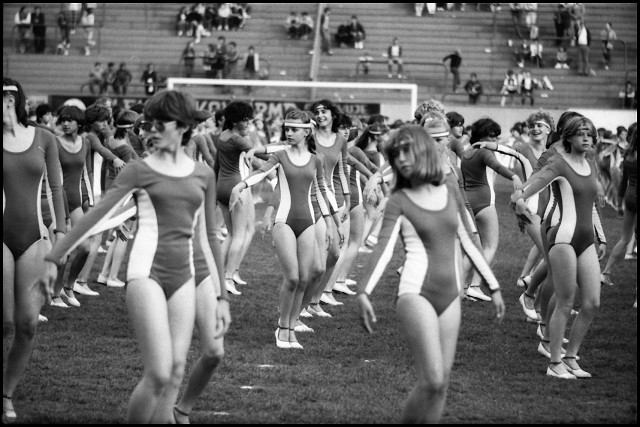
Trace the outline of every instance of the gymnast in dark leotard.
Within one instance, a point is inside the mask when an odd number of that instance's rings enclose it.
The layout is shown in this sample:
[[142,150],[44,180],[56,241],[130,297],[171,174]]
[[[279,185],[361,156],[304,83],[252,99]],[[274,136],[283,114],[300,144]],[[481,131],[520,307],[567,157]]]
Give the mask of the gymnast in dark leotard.
[[276,251],[282,267],[284,275],[279,304],[280,315],[276,332],[276,344],[278,348],[303,348],[296,338],[294,328],[302,307],[302,299],[305,291],[311,280],[316,243],[315,238],[315,221],[311,198],[312,188],[316,188],[317,200],[323,216],[329,221],[333,220],[337,226],[340,222],[337,210],[330,210],[325,203],[327,189],[321,161],[315,154],[315,142],[312,131],[311,115],[305,111],[291,110],[285,116],[283,130],[286,137],[286,145],[271,145],[250,150],[249,155],[256,153],[272,153],[265,165],[235,186],[231,193],[229,209],[236,209],[242,199],[241,193],[249,187],[259,182],[276,169],[280,198],[272,233]]

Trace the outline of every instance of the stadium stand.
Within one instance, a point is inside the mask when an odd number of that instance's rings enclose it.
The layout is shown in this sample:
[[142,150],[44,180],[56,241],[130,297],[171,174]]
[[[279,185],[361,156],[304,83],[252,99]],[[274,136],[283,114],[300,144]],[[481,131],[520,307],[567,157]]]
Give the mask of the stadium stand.
[[[439,65],[425,65],[438,62],[454,48],[462,49],[463,62],[460,71],[463,84],[471,72],[476,72],[483,83],[485,94],[479,104],[499,105],[499,90],[506,70],[514,67],[513,48],[508,45],[509,38],[516,43],[507,2],[502,4],[499,11],[478,10],[469,3],[464,11],[439,11],[434,15],[415,17],[413,3],[331,3],[332,33],[355,13],[368,30],[364,50],[333,47],[334,56],[320,56],[318,75],[320,81],[388,82],[385,64],[372,64],[368,75],[356,74],[357,58],[365,52],[380,61],[391,37],[397,36],[403,42],[406,81],[419,84],[419,98],[439,97],[450,104],[466,105],[467,97],[463,90],[451,94],[450,76]],[[3,74],[19,78],[29,94],[78,93],[94,61],[126,63],[135,78],[130,88],[131,95],[142,95],[139,78],[147,63],[153,62],[160,76],[181,76],[181,66],[178,61],[186,39],[175,36],[175,17],[182,3],[99,3],[96,15],[97,43],[91,56],[83,57],[81,29],[71,38],[72,49],[69,56],[55,55],[55,45],[59,37],[55,17],[60,9],[60,3],[43,3],[41,7],[47,17],[47,52],[44,56],[31,53],[21,54],[16,53],[13,16],[23,3],[3,3]],[[536,91],[536,106],[547,108],[583,107],[618,108],[622,102],[617,96],[627,79],[637,84],[637,5],[633,3],[587,3],[586,21],[592,33],[591,62],[597,76],[584,77],[576,75],[575,70],[553,69],[555,51],[552,41],[545,42],[546,69],[531,68],[534,77],[548,76],[554,89]],[[292,3],[253,3],[251,7],[251,17],[243,30],[215,32],[196,46],[201,55],[220,33],[236,43],[241,54],[253,44],[270,68],[270,78],[281,80],[307,80],[311,70],[313,40],[289,40],[281,24],[292,8]],[[601,68],[600,31],[608,20],[612,22],[618,36],[611,69],[606,71]],[[539,3],[538,24],[542,39],[554,37],[553,14],[556,4]],[[318,3],[298,3],[295,8],[316,16]],[[200,61],[196,61],[196,77],[204,77]],[[576,57],[575,48],[569,47],[569,55]]]

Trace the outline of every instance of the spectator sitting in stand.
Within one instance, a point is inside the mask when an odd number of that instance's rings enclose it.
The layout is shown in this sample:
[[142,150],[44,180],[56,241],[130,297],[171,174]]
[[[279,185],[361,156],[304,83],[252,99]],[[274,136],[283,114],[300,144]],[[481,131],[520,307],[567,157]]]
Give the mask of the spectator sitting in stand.
[[217,11],[218,15],[218,23],[217,30],[219,31],[223,30],[228,31],[229,29],[229,19],[232,13],[231,7],[231,3],[220,3]]
[[88,84],[91,94],[101,94],[104,83],[104,68],[101,62],[95,62],[93,69],[89,73],[89,79]]
[[297,12],[291,11],[287,17],[285,21],[285,28],[287,32],[289,39],[300,39],[300,18]]
[[126,63],[122,62],[119,67],[115,74],[115,78],[113,84],[113,88],[115,93],[119,95],[126,95],[127,93],[128,86],[132,80],[132,75],[130,71],[126,67]]
[[570,68],[568,55],[565,47],[564,46],[560,46],[557,51],[556,56],[556,63],[554,68],[557,69],[568,69]]
[[349,44],[353,46],[356,49],[363,49],[364,47],[363,42],[366,38],[366,34],[364,28],[358,19],[356,15],[352,15],[351,20],[349,26],[349,36],[350,34]]
[[302,12],[301,16],[300,23],[299,33],[302,40],[307,40],[313,32],[314,24],[313,18],[309,16],[308,12]]
[[369,66],[370,62],[374,59],[368,52],[364,52],[362,56],[358,57],[358,60],[360,65],[362,69],[363,74],[365,74],[365,75],[369,73]]
[[521,102],[523,106],[527,98],[528,98],[532,107],[534,104],[534,95],[533,93],[535,88],[539,87],[539,83],[537,79],[533,78],[528,70],[524,70],[520,79],[520,84]]
[[116,71],[114,62],[109,62],[106,69],[103,71],[102,82],[100,93],[103,94],[109,94],[109,88],[113,88],[113,84],[115,80]]
[[187,19],[188,13],[188,9],[186,6],[182,6],[179,11],[176,18],[176,29],[178,37],[186,36],[189,32],[189,23]]
[[141,79],[144,85],[145,91],[145,95],[150,96],[154,95],[156,93],[158,85],[158,76],[155,70],[155,67],[153,63],[148,63],[146,68],[142,74]]
[[468,95],[470,104],[477,104],[478,99],[479,99],[483,92],[483,88],[477,77],[477,73],[470,73],[470,80],[467,81],[464,87],[465,90]]
[[512,106],[515,101],[515,96],[519,91],[520,86],[517,75],[515,74],[513,70],[509,69],[506,74],[500,93],[503,95],[501,99],[501,107],[504,107],[508,96],[510,100]]
[[335,42],[338,47],[342,47],[345,45],[349,46],[350,40],[350,33],[349,26],[350,22],[346,23],[338,26],[337,32],[334,37],[335,38]]
[[247,15],[244,7],[237,3],[230,3],[231,13],[229,19],[229,29],[236,31],[244,28],[247,19]]
[[637,108],[637,103],[636,92],[632,82],[630,81],[626,81],[624,90],[619,92],[619,98],[622,98],[624,100],[623,104],[624,108]]

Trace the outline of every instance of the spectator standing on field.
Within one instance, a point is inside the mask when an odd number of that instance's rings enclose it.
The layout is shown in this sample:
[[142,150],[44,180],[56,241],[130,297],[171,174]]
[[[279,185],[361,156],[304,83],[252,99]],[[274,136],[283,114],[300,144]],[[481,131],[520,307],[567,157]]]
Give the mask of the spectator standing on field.
[[68,19],[66,14],[64,10],[61,10],[58,14],[57,19],[57,23],[60,34],[60,41],[57,46],[56,53],[63,55],[68,55],[70,47],[70,27]]

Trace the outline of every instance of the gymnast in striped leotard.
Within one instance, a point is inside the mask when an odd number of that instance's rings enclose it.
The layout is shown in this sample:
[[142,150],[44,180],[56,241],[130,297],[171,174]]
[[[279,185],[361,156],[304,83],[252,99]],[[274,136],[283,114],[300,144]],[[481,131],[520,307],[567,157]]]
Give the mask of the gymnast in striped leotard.
[[[502,165],[491,151],[486,149],[465,150],[462,155],[461,166],[465,189],[465,193],[473,211],[485,257],[490,264],[498,247],[499,231],[498,216],[495,205],[495,192],[493,187],[496,173],[513,182],[514,190],[522,185],[520,178],[513,172]],[[488,118],[478,120],[472,124],[470,143],[495,140],[501,134],[501,128],[496,122]],[[473,294],[476,299],[488,300],[487,296],[481,293],[477,287],[482,282],[479,274],[474,274],[469,288],[479,292]]]
[[[214,172],[209,167],[194,161],[184,152],[182,145],[188,141],[196,106],[195,100],[191,96],[178,91],[166,90],[158,93],[148,100],[144,110],[145,119],[150,123],[148,140],[153,143],[155,151],[144,159],[128,164],[115,180],[113,186],[94,209],[90,211],[66,237],[57,243],[46,259],[60,266],[64,256],[89,235],[102,231],[104,222],[132,194],[137,206],[138,225],[133,242],[127,270],[127,307],[141,349],[144,366],[143,377],[134,390],[129,402],[127,423],[168,423],[173,420],[172,411],[183,376],[196,314],[196,291],[194,272],[192,242],[199,212],[204,212],[207,236],[215,236],[216,189]],[[55,274],[41,277],[42,283],[55,280]],[[222,295],[227,294],[222,282]]]
[[[546,218],[545,231],[549,246],[548,257],[556,303],[547,326],[550,338],[550,362],[546,375],[566,379],[590,377],[589,373],[581,369],[576,361],[579,349],[600,304],[600,267],[594,241],[593,209],[599,190],[595,164],[587,155],[593,150],[597,132],[591,121],[583,117],[576,117],[568,121],[562,132],[561,145],[545,166],[531,176],[521,191],[516,191],[512,197],[516,204],[517,212],[525,212],[527,199],[551,184],[558,211],[557,222],[551,222],[552,218]],[[562,356],[562,342],[578,287],[580,287],[581,309],[572,325],[566,350],[566,355]]]
[[315,189],[316,198],[324,221],[333,221],[336,226],[340,223],[337,210],[329,208],[324,201],[328,192],[321,160],[315,154],[316,147],[310,113],[291,109],[284,118],[283,132],[286,137],[286,145],[270,145],[252,149],[249,153],[270,153],[267,163],[235,186],[231,196],[230,208],[234,210],[241,199],[241,193],[251,186],[256,184],[276,169],[280,199],[272,232],[276,252],[284,274],[284,278],[280,293],[278,326],[275,335],[277,348],[286,348],[303,349],[295,335],[295,327],[302,309],[302,302],[305,291],[313,279],[314,260],[318,254],[315,236],[315,216],[312,204],[312,189]]
[[51,300],[53,288],[34,285],[35,279],[46,271],[44,257],[51,247],[48,230],[44,223],[43,206],[50,202],[42,197],[45,184],[51,189],[44,194],[51,194],[51,206],[49,214],[55,227],[55,237],[60,238],[66,231],[66,226],[61,171],[55,137],[51,132],[28,124],[25,93],[18,81],[4,77],[3,82],[3,322],[4,336],[15,328],[6,356],[3,377],[3,422],[15,422],[17,418],[12,399],[13,395],[27,368],[34,346],[39,313],[43,305]]
[[[386,204],[379,242],[365,269],[365,276],[358,284],[360,313],[366,329],[371,333],[371,322],[376,322],[375,313],[368,297],[381,277],[385,267],[391,258],[398,239],[403,243],[405,260],[397,291],[396,312],[416,365],[417,383],[409,396],[403,412],[401,423],[438,423],[444,408],[449,379],[454,360],[461,315],[459,291],[461,285],[460,244],[482,273],[491,289],[498,319],[503,319],[505,309],[498,283],[478,248],[473,244],[461,221],[461,210],[465,209],[456,196],[458,186],[455,180],[446,179],[436,144],[423,127],[416,125],[404,125],[392,136],[386,149],[388,160],[396,175],[395,187]],[[437,387],[442,393],[429,392]]]
[[[311,108],[317,127],[315,135],[317,155],[322,160],[325,179],[329,188],[329,195],[330,203],[335,203],[340,212],[341,226],[337,227],[323,221],[316,222],[317,233],[316,238],[321,251],[318,268],[325,270],[319,279],[308,288],[306,300],[310,300],[311,304],[310,310],[315,312],[320,316],[328,315],[319,305],[320,301],[333,305],[342,305],[333,296],[332,290],[334,283],[328,282],[339,258],[347,247],[343,239],[348,237],[350,196],[350,192],[347,174],[347,142],[337,131],[337,120],[341,113],[339,109],[331,101],[324,99],[313,103]],[[328,248],[325,242],[329,241]],[[336,229],[340,227],[340,232]]]

